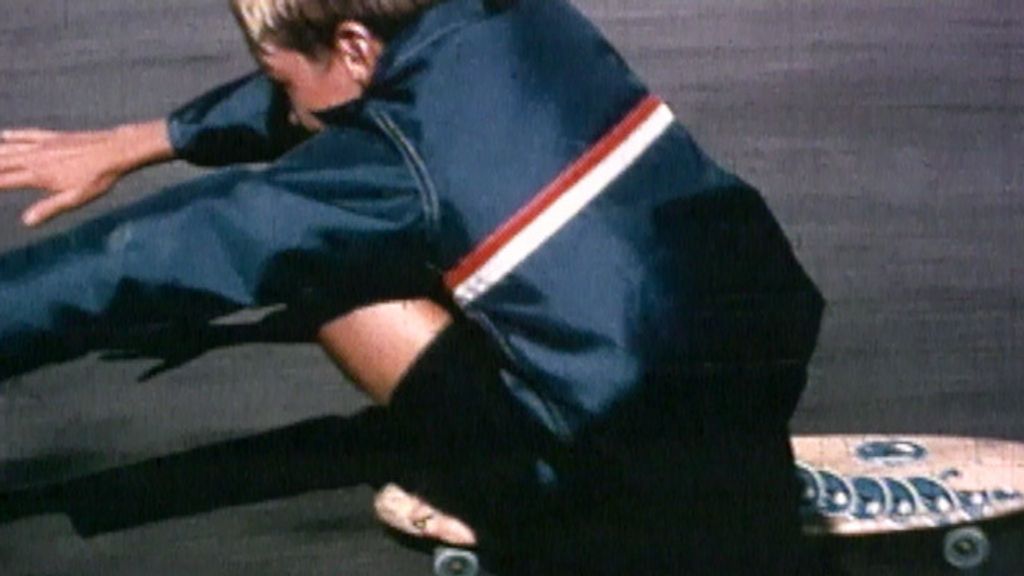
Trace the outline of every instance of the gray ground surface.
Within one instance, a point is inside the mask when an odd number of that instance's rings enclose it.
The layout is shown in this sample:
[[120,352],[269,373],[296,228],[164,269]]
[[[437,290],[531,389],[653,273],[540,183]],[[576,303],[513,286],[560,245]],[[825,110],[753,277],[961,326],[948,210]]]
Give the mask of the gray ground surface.
[[[811,382],[795,424],[799,431],[943,432],[992,435],[1024,440],[1024,250],[1024,5],[1014,0],[838,0],[824,3],[793,0],[580,0],[712,154],[762,189],[831,303]],[[60,480],[268,431],[319,416],[352,414],[363,406],[314,348],[256,344],[212,352],[182,368],[141,383],[138,378],[152,362],[113,362],[90,358],[37,372],[0,388],[0,489]],[[251,65],[221,0],[180,0],[173,3],[120,0],[5,0],[0,25],[0,126],[89,127],[162,114],[187,97]],[[82,539],[64,515],[41,515],[0,526],[0,573],[5,575],[128,574],[410,574],[428,574],[427,557],[400,547],[373,524],[364,488],[346,488],[215,510]],[[172,166],[134,177],[86,213],[38,233],[21,230],[16,216],[31,196],[17,192],[0,196],[0,249],[19,245],[193,173],[188,167]],[[235,448],[238,486],[247,486],[247,461],[254,477],[293,464],[260,443]],[[140,494],[157,503],[176,496],[156,485],[108,498],[125,508]],[[168,463],[163,478],[188,477],[200,458]],[[345,450],[326,451],[345,469]],[[202,494],[204,486],[185,483],[186,489]]]

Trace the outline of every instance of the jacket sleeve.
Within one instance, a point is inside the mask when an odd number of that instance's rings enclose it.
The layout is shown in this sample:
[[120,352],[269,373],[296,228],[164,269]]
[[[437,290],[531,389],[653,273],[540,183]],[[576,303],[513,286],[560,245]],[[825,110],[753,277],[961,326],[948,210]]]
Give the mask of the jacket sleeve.
[[410,297],[428,293],[436,280],[427,267],[426,219],[416,182],[386,138],[362,129],[324,132],[263,172],[229,169],[181,185],[44,242],[0,256],[0,379],[49,362],[101,348],[128,327],[155,325],[186,320],[203,321],[246,307],[285,303],[302,308],[315,321],[329,319],[353,307],[380,299]]
[[222,166],[236,163],[272,161],[309,137],[309,133],[289,121],[290,104],[284,92],[262,73],[254,73],[212,90],[179,108],[168,117],[170,141],[178,157],[191,163],[204,166]]

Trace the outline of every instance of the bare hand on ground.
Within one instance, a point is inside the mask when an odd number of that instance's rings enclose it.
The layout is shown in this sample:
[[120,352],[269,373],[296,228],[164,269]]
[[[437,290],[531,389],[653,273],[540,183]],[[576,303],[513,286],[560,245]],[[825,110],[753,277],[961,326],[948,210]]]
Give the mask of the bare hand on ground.
[[394,484],[389,484],[379,492],[375,500],[375,509],[379,520],[394,529],[412,536],[437,540],[455,546],[471,547],[476,545],[476,534],[465,523],[434,508],[417,496],[408,493]]

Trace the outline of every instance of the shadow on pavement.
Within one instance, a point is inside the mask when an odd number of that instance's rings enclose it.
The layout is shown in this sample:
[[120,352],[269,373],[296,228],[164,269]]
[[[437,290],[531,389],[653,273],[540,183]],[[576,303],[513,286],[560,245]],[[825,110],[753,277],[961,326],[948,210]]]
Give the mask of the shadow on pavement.
[[86,537],[133,528],[149,523],[207,512],[232,506],[256,503],[315,491],[367,484],[379,486],[398,462],[399,451],[388,445],[383,409],[371,408],[351,417],[331,417],[313,420],[259,435],[211,445],[51,485],[27,488],[0,494],[0,524],[43,514],[62,513],[67,515],[80,535]]

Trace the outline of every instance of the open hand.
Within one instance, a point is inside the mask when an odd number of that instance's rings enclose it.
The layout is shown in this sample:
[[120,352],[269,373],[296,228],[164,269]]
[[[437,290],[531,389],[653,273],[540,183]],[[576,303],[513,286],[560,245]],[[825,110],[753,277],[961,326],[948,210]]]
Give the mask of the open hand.
[[123,171],[119,169],[111,131],[83,132],[59,132],[35,129],[19,129],[0,132],[0,190],[21,189],[36,189],[47,193],[45,197],[31,205],[21,216],[25,225],[34,226],[64,212],[80,207],[105,193],[122,175]]
[[0,190],[35,189],[45,193],[45,197],[31,205],[21,216],[26,225],[35,226],[64,212],[78,208],[104,194],[124,175],[146,164],[171,159],[173,155],[164,120],[158,120],[145,123],[131,124],[108,130],[69,132],[34,129],[14,129],[0,132]]

